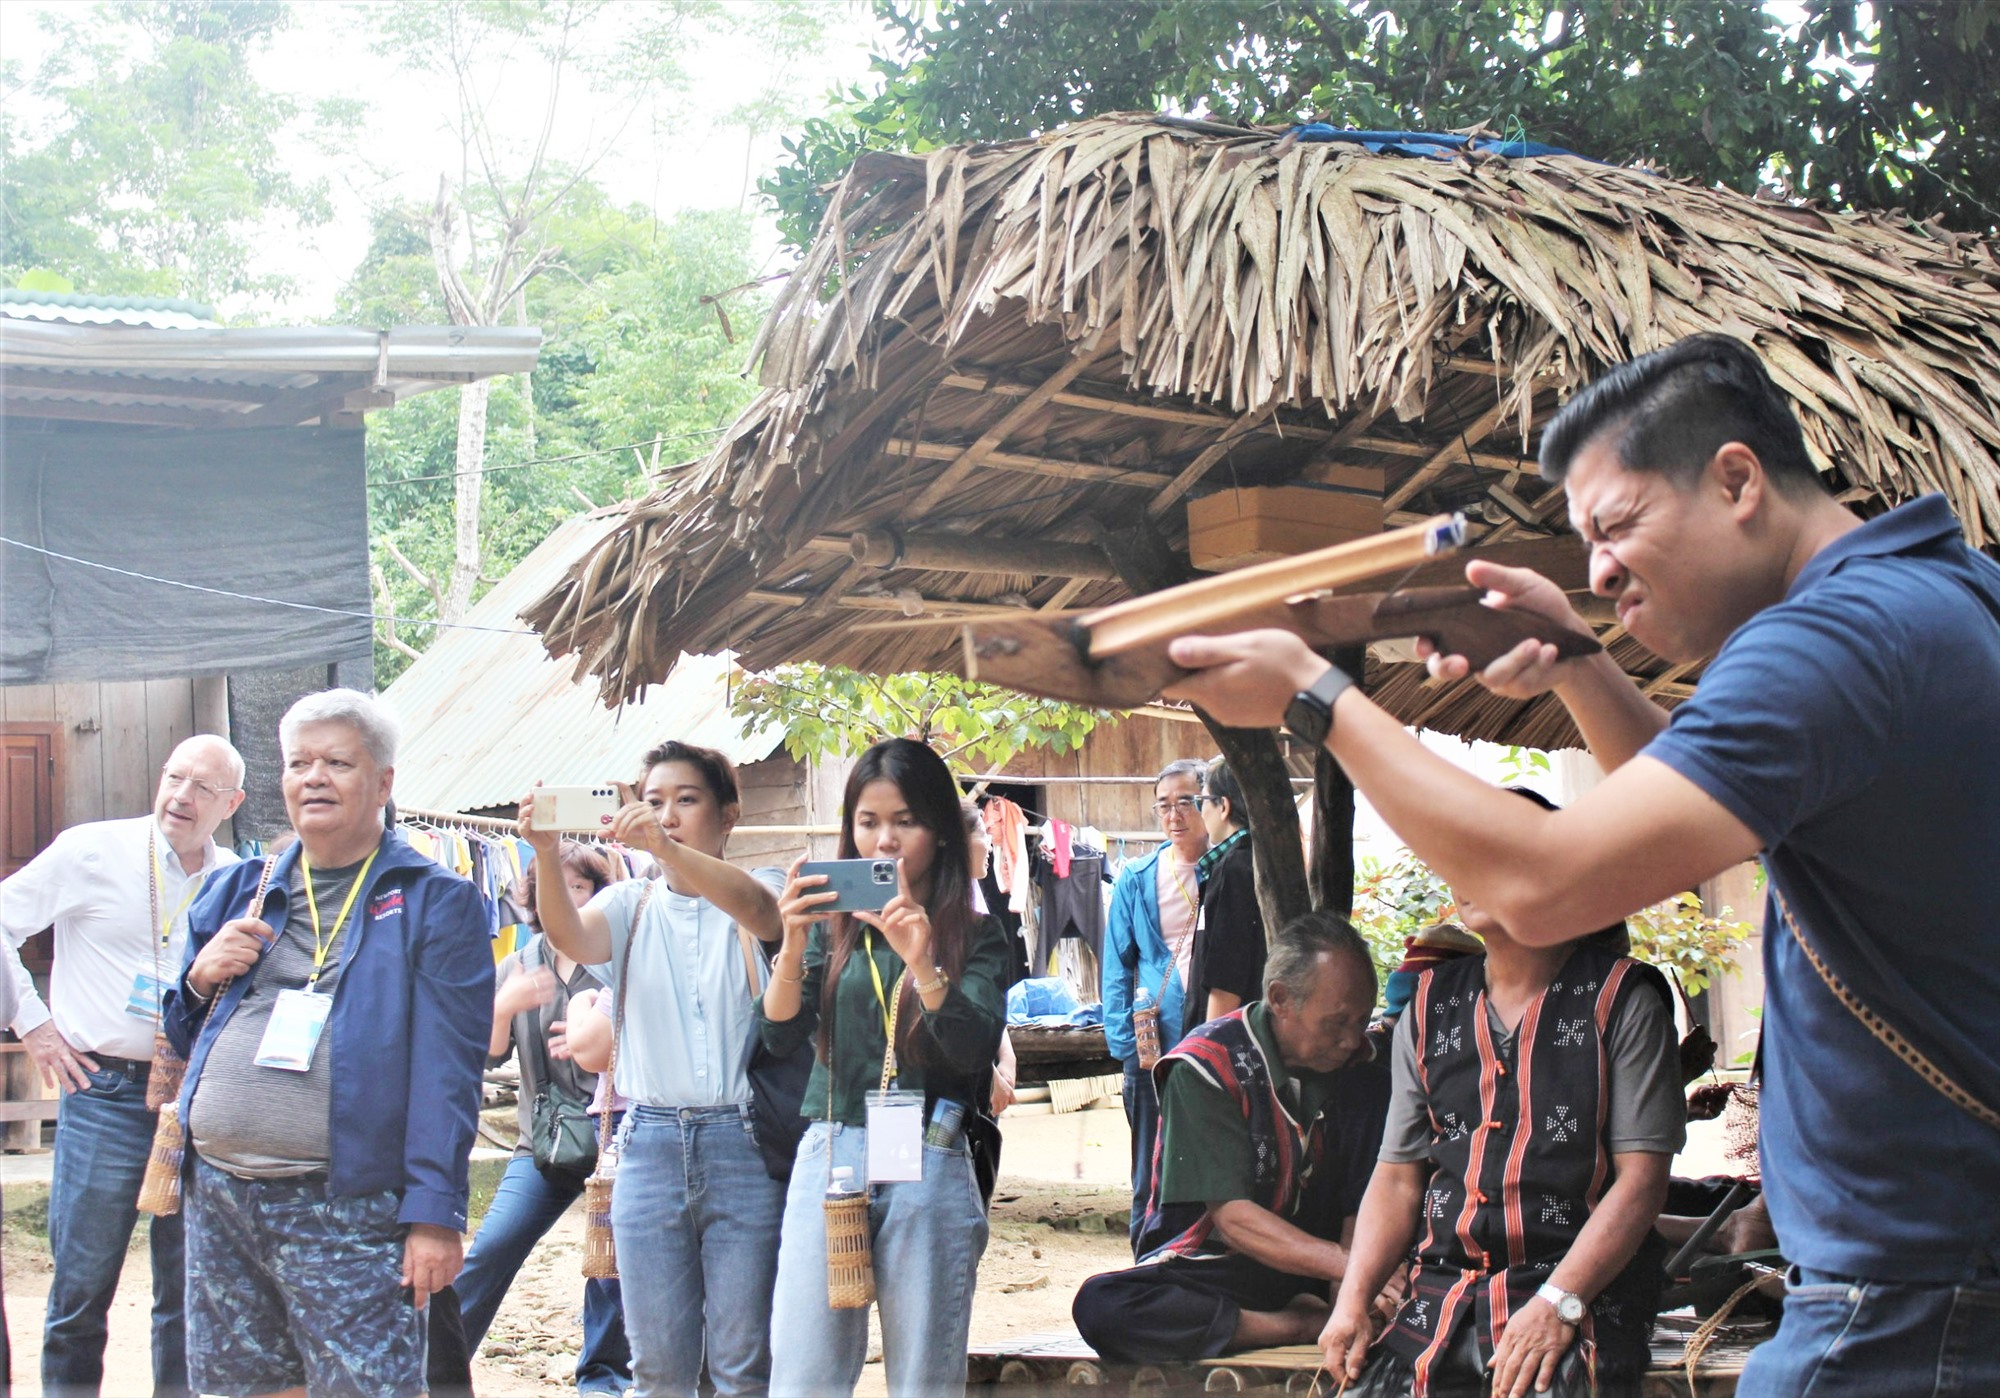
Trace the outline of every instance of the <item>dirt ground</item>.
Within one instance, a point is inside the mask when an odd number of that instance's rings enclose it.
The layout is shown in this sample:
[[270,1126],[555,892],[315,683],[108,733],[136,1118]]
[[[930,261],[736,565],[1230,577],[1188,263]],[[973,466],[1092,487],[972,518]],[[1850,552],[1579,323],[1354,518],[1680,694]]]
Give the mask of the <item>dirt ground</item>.
[[[1011,1118],[1004,1122],[1003,1169],[992,1213],[992,1239],[981,1264],[971,1336],[977,1343],[1070,1326],[1069,1301],[1082,1278],[1130,1261],[1125,1232],[1127,1133],[1122,1112],[1115,1107],[1068,1114]],[[582,1215],[579,1206],[562,1219],[521,1271],[503,1304],[474,1367],[475,1389],[483,1397],[572,1394],[571,1376],[580,1342]],[[39,1395],[40,1332],[51,1270],[45,1243],[21,1216],[11,1217],[5,1236],[5,1298],[17,1396]],[[142,1398],[151,1390],[148,1345],[149,1268],[141,1224],[112,1309],[104,1391],[108,1398]],[[858,1392],[866,1395],[886,1392],[877,1338]]]

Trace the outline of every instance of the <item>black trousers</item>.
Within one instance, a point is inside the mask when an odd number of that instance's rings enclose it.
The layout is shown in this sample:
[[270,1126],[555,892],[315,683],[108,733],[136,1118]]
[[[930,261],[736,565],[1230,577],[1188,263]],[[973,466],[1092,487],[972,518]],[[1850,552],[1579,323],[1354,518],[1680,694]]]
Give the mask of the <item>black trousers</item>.
[[1087,1279],[1072,1302],[1072,1316],[1083,1339],[1105,1359],[1123,1363],[1212,1358],[1227,1352],[1242,1310],[1276,1311],[1303,1293],[1328,1298],[1327,1282],[1284,1274],[1241,1255],[1229,1254],[1214,1258],[1174,1257]]

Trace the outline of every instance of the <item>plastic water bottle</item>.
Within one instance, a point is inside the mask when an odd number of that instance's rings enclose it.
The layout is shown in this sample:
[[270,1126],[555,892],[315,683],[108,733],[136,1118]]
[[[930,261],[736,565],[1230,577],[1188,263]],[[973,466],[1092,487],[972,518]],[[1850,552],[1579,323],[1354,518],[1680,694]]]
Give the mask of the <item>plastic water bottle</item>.
[[1143,1071],[1150,1071],[1160,1057],[1159,1013],[1147,988],[1141,987],[1136,991],[1132,1018],[1138,1064]]

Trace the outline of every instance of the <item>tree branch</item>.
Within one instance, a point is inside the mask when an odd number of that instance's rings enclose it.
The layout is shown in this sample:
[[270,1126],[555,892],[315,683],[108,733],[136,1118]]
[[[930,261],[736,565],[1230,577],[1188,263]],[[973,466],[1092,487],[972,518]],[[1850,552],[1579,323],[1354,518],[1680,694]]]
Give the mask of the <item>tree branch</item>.
[[379,563],[371,560],[370,574],[378,600],[377,605],[380,614],[377,619],[381,629],[378,638],[388,647],[412,660],[421,659],[421,653],[399,638],[396,631],[396,619],[393,601],[386,582],[386,577]]
[[384,550],[409,574],[412,579],[429,592],[442,615],[443,597],[441,587],[435,578],[425,572],[403,554],[391,537],[385,535],[381,540]]

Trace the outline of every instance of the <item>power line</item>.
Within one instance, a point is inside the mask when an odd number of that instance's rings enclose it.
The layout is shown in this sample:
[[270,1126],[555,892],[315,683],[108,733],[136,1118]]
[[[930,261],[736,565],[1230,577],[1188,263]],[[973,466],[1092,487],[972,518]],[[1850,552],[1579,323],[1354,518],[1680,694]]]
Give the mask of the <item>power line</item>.
[[578,460],[648,447],[667,442],[717,436],[728,429],[719,427],[661,436],[616,446],[493,466],[482,467],[475,470],[451,472],[381,480],[370,480],[365,483],[369,490],[422,482],[457,479],[462,476],[486,474]]
[[260,596],[154,576],[96,561],[82,558],[0,535],[0,543],[55,559],[133,579],[248,602],[326,614],[440,629],[455,629],[494,634],[536,636],[536,632],[528,629],[495,627],[430,619],[401,617]]

